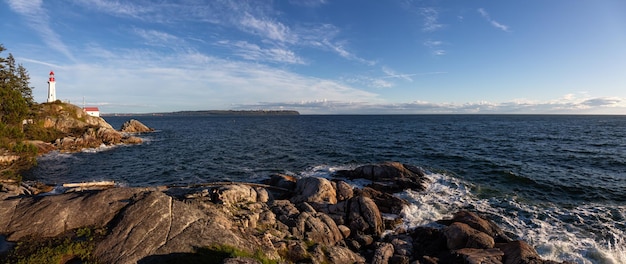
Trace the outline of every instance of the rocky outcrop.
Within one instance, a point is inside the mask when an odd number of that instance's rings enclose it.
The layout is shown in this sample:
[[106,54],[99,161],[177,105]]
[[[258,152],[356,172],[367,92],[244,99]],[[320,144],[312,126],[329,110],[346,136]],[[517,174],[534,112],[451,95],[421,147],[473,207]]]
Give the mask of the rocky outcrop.
[[344,170],[338,171],[334,174],[339,177],[343,177],[353,179],[357,178],[370,180],[373,182],[367,186],[383,192],[392,193],[398,192],[406,189],[419,190],[424,190],[427,179],[424,172],[421,168],[396,162],[386,162],[381,164],[375,164],[362,166],[352,170]]
[[[99,228],[106,233],[95,242],[92,258],[102,263],[159,263],[203,256],[223,256],[225,263],[255,263],[259,258],[287,263],[553,263],[541,259],[531,246],[521,241],[512,241],[491,221],[473,212],[458,212],[453,218],[440,221],[445,228],[420,227],[410,230],[396,229],[382,218],[381,205],[387,206],[390,213],[403,204],[393,196],[386,196],[375,190],[355,188],[343,181],[318,178],[306,178],[297,180],[294,185],[288,184],[292,179],[283,175],[267,181],[282,187],[256,184],[243,184],[227,183],[192,187],[160,188],[114,188],[101,191],[74,192],[51,196],[0,197],[0,232],[8,241],[15,242],[32,237],[56,237],[80,228]],[[235,259],[219,250],[233,248],[250,254]],[[279,196],[267,190],[274,188],[287,193]],[[288,193],[291,185],[295,193]]]
[[[105,146],[119,144],[137,144],[143,142],[140,138],[117,131],[101,117],[96,117],[88,115],[84,110],[74,105],[62,103],[48,103],[42,104],[41,115],[43,128],[55,131],[61,136],[52,142],[53,149],[47,147],[47,151],[56,149],[62,152],[75,152],[87,148],[96,148],[101,146]],[[129,129],[141,129],[143,132],[154,131],[135,120],[130,120]]]
[[145,125],[139,121],[134,119],[131,119],[123,124],[120,129],[121,132],[128,133],[139,133],[152,132],[155,130],[152,128],[150,128]]

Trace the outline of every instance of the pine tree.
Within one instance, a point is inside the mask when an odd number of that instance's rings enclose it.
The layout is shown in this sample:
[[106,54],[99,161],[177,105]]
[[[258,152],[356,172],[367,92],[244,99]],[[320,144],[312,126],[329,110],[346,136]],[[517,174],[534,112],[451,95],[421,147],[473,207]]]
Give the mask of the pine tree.
[[[26,70],[21,64],[16,66],[15,60],[12,54],[10,54],[5,58],[0,57],[0,120],[4,125],[13,126],[21,126],[21,121],[27,118],[31,108],[34,104],[32,93],[32,89],[29,85],[29,76]],[[0,44],[0,53],[6,50],[3,45]]]

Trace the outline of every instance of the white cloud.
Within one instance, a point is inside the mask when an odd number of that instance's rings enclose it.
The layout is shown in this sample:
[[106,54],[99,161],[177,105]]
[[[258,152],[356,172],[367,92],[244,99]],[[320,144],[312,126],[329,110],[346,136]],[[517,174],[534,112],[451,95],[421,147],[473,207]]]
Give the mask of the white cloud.
[[239,25],[243,31],[266,38],[271,40],[278,41],[282,43],[294,43],[298,40],[297,36],[292,34],[290,29],[282,23],[265,18],[258,18],[247,12],[242,18]]
[[411,82],[413,81],[412,76],[417,75],[415,74],[404,74],[398,73],[390,68],[386,66],[385,66],[381,68],[384,74],[385,72],[385,78],[393,78],[402,79]]
[[235,54],[247,60],[258,61],[263,61],[279,63],[298,64],[305,64],[304,60],[296,55],[293,51],[281,48],[273,48],[265,49],[255,44],[249,43],[247,41],[243,41],[231,42],[226,40],[224,41],[219,41],[216,45],[227,47],[233,49]]
[[[265,102],[309,101],[313,98],[326,98],[333,101],[344,101],[355,100],[373,102],[379,101],[376,94],[364,91],[336,81],[305,76],[281,69],[258,64],[221,59],[192,51],[180,51],[167,54],[136,50],[107,50],[101,47],[93,47],[84,50],[81,56],[99,57],[98,64],[72,64],[55,67],[57,78],[57,94],[60,99],[78,103],[84,95],[89,103],[105,105],[110,108],[103,107],[102,112],[144,112],[211,109],[229,109],[236,105],[246,105]],[[50,70],[49,64],[27,59],[25,63],[30,72],[46,72]],[[45,79],[32,79],[35,90],[36,100],[43,101],[45,94]]]
[[77,3],[90,8],[100,10],[98,11],[117,16],[130,17],[139,18],[144,15],[150,12],[153,5],[142,5],[132,4],[135,2],[127,2],[100,0],[76,0]]
[[50,18],[43,6],[43,0],[8,0],[9,7],[14,11],[24,17],[29,26],[37,32],[49,47],[59,52],[71,60],[75,60],[74,56],[63,42],[59,36],[52,28],[50,25]]
[[316,7],[327,4],[327,1],[325,0],[289,0],[289,3],[295,5],[311,7]]
[[358,86],[363,86],[373,88],[390,88],[394,86],[394,84],[382,78],[376,78],[368,76],[356,76],[348,78],[343,78],[346,83],[354,84]]
[[485,19],[493,26],[497,28],[506,32],[510,32],[510,27],[492,19],[487,11],[483,8],[479,8],[477,11],[479,12],[481,16]]
[[165,32],[154,30],[148,30],[137,28],[135,28],[133,32],[144,40],[147,45],[155,46],[160,47],[172,47],[174,48],[184,44],[184,40],[181,39],[176,36],[170,34]]
[[423,43],[424,46],[428,47],[431,51],[433,55],[441,56],[446,54],[446,51],[440,47],[444,44],[442,41],[440,41],[428,40]]
[[439,23],[438,21],[439,13],[436,9],[431,7],[426,7],[428,8],[420,8],[420,9],[419,13],[422,15],[423,19],[423,23],[422,30],[426,32],[431,32],[436,31],[441,29],[445,26],[444,25]]

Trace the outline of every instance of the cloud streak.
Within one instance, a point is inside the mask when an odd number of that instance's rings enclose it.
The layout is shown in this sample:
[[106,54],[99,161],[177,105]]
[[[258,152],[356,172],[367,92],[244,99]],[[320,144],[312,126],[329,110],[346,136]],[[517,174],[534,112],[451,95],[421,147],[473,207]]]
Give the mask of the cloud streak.
[[9,7],[15,12],[23,16],[30,27],[38,33],[48,46],[64,55],[70,60],[75,61],[73,54],[69,50],[67,46],[62,41],[58,34],[54,31],[50,25],[50,18],[43,6],[43,1],[41,0],[26,1],[14,0],[8,0]]
[[491,18],[491,17],[487,11],[483,8],[480,8],[477,10],[480,15],[486,20],[494,27],[503,31],[507,32],[511,32],[510,27],[499,22]]

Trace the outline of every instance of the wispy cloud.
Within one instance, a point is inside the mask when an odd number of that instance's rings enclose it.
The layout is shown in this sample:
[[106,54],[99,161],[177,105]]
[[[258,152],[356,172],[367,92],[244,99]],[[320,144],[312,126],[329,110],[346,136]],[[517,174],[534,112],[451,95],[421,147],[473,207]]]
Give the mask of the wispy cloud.
[[398,73],[394,70],[386,66],[382,67],[382,70],[385,75],[385,78],[387,78],[402,79],[411,82],[413,81],[412,76],[417,75],[415,74],[408,74]]
[[497,28],[506,32],[511,32],[510,27],[499,22],[491,18],[491,17],[487,11],[483,8],[480,8],[477,10],[480,15],[485,19],[493,26],[496,28]]
[[432,7],[428,7],[424,8],[420,8],[419,13],[422,15],[423,19],[423,23],[422,30],[426,32],[431,32],[436,31],[441,29],[445,26],[444,25],[439,23],[438,21],[439,17],[439,13],[437,9]]
[[394,84],[384,78],[375,77],[360,75],[356,76],[353,76],[349,78],[344,78],[343,81],[350,84],[363,87],[363,86],[367,87],[380,89],[383,88],[390,88],[394,86]]
[[289,3],[293,5],[303,6],[312,7],[316,7],[327,4],[328,1],[326,0],[289,0]]
[[258,35],[261,37],[265,38],[282,43],[293,43],[297,42],[298,38],[296,35],[292,34],[290,28],[283,24],[283,23],[266,18],[262,18],[256,17],[250,13],[246,13],[240,21],[239,25],[242,30],[252,34]]
[[149,30],[138,28],[134,28],[133,32],[144,40],[145,44],[152,46],[161,47],[177,47],[184,43],[184,41],[178,37],[168,33],[160,31],[154,30]]
[[15,12],[23,16],[30,27],[41,35],[42,40],[45,41],[48,46],[64,55],[71,60],[75,61],[73,54],[72,54],[56,32],[54,31],[50,25],[50,18],[43,6],[43,1],[41,0],[26,1],[16,0],[8,0],[9,7]]
[[116,16],[127,17],[140,18],[145,15],[152,12],[152,5],[141,5],[134,2],[117,1],[103,0],[76,0],[75,2],[83,6],[95,9],[101,12]]
[[[171,24],[186,22],[209,23],[235,29],[246,34],[256,37],[258,41],[247,41],[261,43],[264,51],[282,54],[292,59],[274,60],[289,63],[299,63],[303,62],[302,55],[294,53],[298,48],[315,49],[331,52],[345,59],[368,65],[375,65],[374,61],[363,58],[350,49],[348,40],[340,38],[341,30],[334,25],[326,24],[287,23],[281,20],[280,12],[274,10],[272,4],[266,2],[250,1],[210,1],[206,3],[194,3],[190,2],[185,4],[165,2],[156,3],[138,2],[123,2],[107,0],[74,0],[80,5],[88,9],[120,17],[136,19],[150,23]],[[326,4],[325,0],[296,1],[292,4],[313,7]],[[241,47],[234,46],[233,52],[240,57],[242,51]],[[225,39],[232,43],[238,43],[239,39],[226,39],[224,35],[217,38]]]
[[227,47],[234,50],[235,54],[247,60],[256,61],[262,61],[278,63],[299,64],[305,64],[304,60],[298,56],[292,51],[285,49],[276,47],[270,48],[263,48],[258,45],[244,41],[231,42],[227,40],[217,42],[217,45]]
[[428,40],[423,43],[424,46],[428,47],[431,51],[433,55],[441,56],[446,54],[446,51],[442,48],[440,47],[444,44],[443,43],[442,41],[438,41]]

